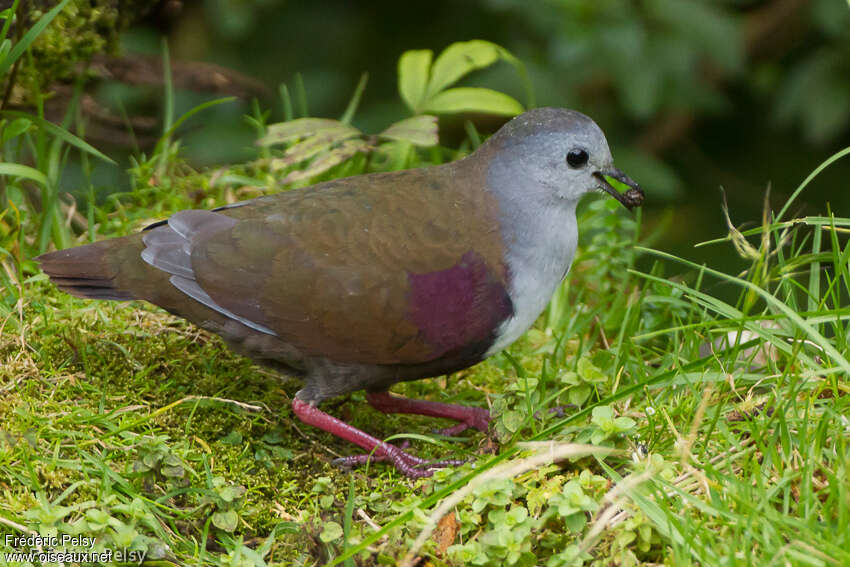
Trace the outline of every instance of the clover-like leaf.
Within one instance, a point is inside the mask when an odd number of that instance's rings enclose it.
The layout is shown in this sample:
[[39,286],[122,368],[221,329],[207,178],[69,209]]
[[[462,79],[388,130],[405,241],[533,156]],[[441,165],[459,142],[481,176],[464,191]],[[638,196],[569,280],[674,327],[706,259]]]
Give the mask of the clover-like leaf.
[[327,509],[331,508],[335,500],[334,496],[331,494],[324,494],[319,497],[319,504],[322,509]]
[[517,432],[524,422],[524,416],[521,412],[514,410],[508,410],[501,417],[501,421],[506,430],[512,433]]
[[85,518],[88,528],[93,531],[101,531],[110,525],[111,516],[105,511],[98,508],[93,508],[85,511]]
[[464,544],[458,544],[450,546],[447,550],[447,555],[461,565],[483,565],[488,563],[489,559],[487,553],[477,541],[470,541]]
[[430,115],[419,115],[393,123],[389,127],[379,134],[380,138],[410,143],[417,146],[428,147],[438,144],[438,134],[437,117]]
[[612,406],[604,405],[606,406],[598,406],[593,409],[591,422],[604,429],[611,429],[612,427],[614,417]]
[[221,488],[217,491],[219,497],[226,503],[230,503],[242,497],[246,491],[245,487],[238,485],[229,485]]
[[509,116],[513,116],[523,112],[524,108],[517,100],[510,96],[492,89],[473,87],[459,87],[442,91],[427,100],[422,110],[439,114],[466,112],[477,112]]
[[236,511],[232,509],[216,511],[212,516],[212,522],[214,526],[226,532],[234,532],[238,524],[238,515]]
[[473,40],[462,42],[456,42],[445,49],[437,58],[433,65],[427,92],[429,99],[452,84],[453,84],[472,71],[485,68],[498,61],[507,51],[494,43],[482,40]]
[[571,403],[580,407],[587,401],[591,393],[591,387],[586,384],[582,384],[573,387],[568,390],[568,396]]
[[243,435],[238,430],[233,430],[223,437],[219,439],[219,442],[230,445],[241,445],[243,441]]
[[516,100],[509,96],[489,89],[463,88],[448,88],[473,71],[485,68],[501,60],[513,65],[527,84],[526,72],[521,62],[505,49],[484,39],[453,43],[441,53],[432,64],[433,54],[430,50],[417,50],[405,52],[400,58],[398,66],[400,95],[408,107],[416,114],[427,112],[439,113],[478,112],[511,116],[521,113],[524,109]]
[[122,524],[112,528],[111,533],[113,543],[115,547],[123,549],[128,549],[132,547],[134,540],[140,535],[132,525],[126,524]]
[[404,53],[398,61],[398,88],[402,99],[413,112],[417,113],[426,96],[430,74],[433,52],[429,50],[412,50]]
[[326,476],[316,478],[310,492],[320,494],[332,492],[332,483],[331,478]]
[[185,474],[185,469],[181,460],[177,455],[170,452],[164,456],[161,463],[161,472],[163,476],[171,478],[183,478]]
[[342,526],[338,522],[330,521],[325,523],[319,537],[322,542],[327,543],[334,541],[342,537],[344,533]]
[[563,518],[566,528],[573,533],[576,534],[580,533],[584,528],[587,523],[587,518],[584,513],[575,513]]
[[504,520],[507,525],[512,526],[516,526],[524,522],[529,517],[528,510],[523,506],[512,506],[510,510],[506,514]]
[[593,384],[596,383],[603,383],[607,382],[608,378],[599,368],[594,365],[588,357],[581,357],[578,362],[577,367],[577,373],[585,382]]
[[615,432],[620,433],[630,430],[636,426],[636,422],[632,418],[626,417],[619,417],[614,420],[614,426]]
[[472,506],[474,512],[479,512],[488,505],[497,507],[507,505],[511,500],[515,482],[511,479],[499,478],[494,478],[486,481],[476,487],[473,492],[475,497]]
[[49,503],[45,503],[38,507],[24,512],[24,516],[28,519],[35,520],[43,526],[50,526],[62,519],[74,510],[70,507],[54,505]]

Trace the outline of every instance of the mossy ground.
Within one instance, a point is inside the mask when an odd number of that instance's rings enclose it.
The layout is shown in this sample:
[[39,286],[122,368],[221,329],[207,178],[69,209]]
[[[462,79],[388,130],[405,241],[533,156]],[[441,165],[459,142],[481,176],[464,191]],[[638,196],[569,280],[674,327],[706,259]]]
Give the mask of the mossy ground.
[[[38,216],[24,209],[1,220],[4,282],[0,344],[0,522],[4,534],[94,535],[96,548],[139,551],[151,565],[477,565],[482,566],[842,564],[850,563],[850,483],[847,302],[850,249],[843,234],[850,219],[826,216],[767,223],[751,232],[768,234],[747,248],[740,232],[729,233],[753,264],[739,279],[640,246],[641,224],[610,200],[595,198],[580,207],[582,242],[571,273],[536,326],[506,352],[452,376],[397,385],[393,391],[406,396],[490,407],[494,417],[489,435],[467,431],[454,441],[430,434],[443,424],[425,418],[382,415],[366,406],[362,392],[329,401],[323,409],[381,438],[400,434],[425,458],[461,457],[468,463],[413,482],[383,463],[345,472],[330,464],[335,457],[356,452],[350,445],[296,421],[288,406],[299,385],[229,352],[219,339],[145,304],[80,301],[55,290],[30,257]],[[199,174],[175,160],[155,157],[134,166],[134,189],[91,211],[99,238],[122,235],[185,208],[210,208],[262,193],[274,180],[259,163]],[[730,304],[711,295],[718,282],[742,290]],[[634,269],[639,253],[658,260],[644,271]],[[743,332],[740,344],[724,345],[711,341]],[[325,176],[356,173],[349,161]],[[3,541],[4,551],[27,551]]]
[[[300,526],[278,536],[269,560],[302,559],[310,565],[328,553],[319,537],[325,519],[338,519],[350,484],[375,505],[364,510],[373,515],[390,512],[389,503],[416,492],[415,484],[382,463],[348,472],[329,464],[335,457],[353,453],[351,446],[330,435],[303,425],[292,416],[289,406],[300,382],[255,365],[228,350],[220,339],[142,302],[92,302],[69,297],[39,276],[25,288],[23,319],[17,332],[4,332],[0,341],[0,461],[1,513],[13,519],[47,506],[72,485],[74,489],[57,503],[74,511],[45,523],[64,532],[91,528],[79,525],[90,509],[103,510],[128,525],[139,525],[114,511],[113,503],[139,498],[157,514],[167,536],[155,541],[136,537],[136,545],[179,564],[225,551],[210,533],[206,543],[201,536],[217,506],[203,503],[208,478],[222,476],[228,484],[247,489],[238,506],[239,524],[236,530],[249,545],[283,522]],[[462,403],[485,404],[488,390],[498,387],[501,371],[487,363],[474,370],[434,380],[400,385],[393,390],[404,395]],[[325,410],[382,438],[401,432],[428,432],[449,422],[417,417],[384,415],[367,406],[362,392],[328,402]],[[418,443],[416,453],[427,458],[472,455],[485,437],[466,433],[465,438],[442,448]],[[322,492],[336,496],[332,505],[319,506],[318,481]],[[176,457],[168,471],[163,462],[170,454]]]

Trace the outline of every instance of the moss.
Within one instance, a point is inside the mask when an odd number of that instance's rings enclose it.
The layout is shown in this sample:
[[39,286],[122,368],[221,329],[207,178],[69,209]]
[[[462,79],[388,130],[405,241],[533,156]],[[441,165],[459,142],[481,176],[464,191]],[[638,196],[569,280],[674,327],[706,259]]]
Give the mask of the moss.
[[[156,3],[149,0],[73,0],[48,26],[30,48],[29,55],[22,59],[17,78],[16,103],[25,104],[34,102],[35,93],[47,93],[50,86],[59,81],[70,81],[78,71],[80,66],[86,63],[96,54],[113,54],[118,50],[120,34],[132,23],[145,16]],[[54,3],[47,4],[39,3],[33,5],[23,3],[25,25],[23,29],[29,29]]]

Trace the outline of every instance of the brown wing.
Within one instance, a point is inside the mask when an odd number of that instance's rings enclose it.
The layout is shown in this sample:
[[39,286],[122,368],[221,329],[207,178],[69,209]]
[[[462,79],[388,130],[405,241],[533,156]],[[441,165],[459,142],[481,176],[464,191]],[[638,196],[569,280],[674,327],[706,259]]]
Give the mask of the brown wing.
[[337,361],[379,364],[411,364],[426,361],[486,339],[511,312],[494,200],[480,185],[479,173],[454,164],[435,168],[356,177],[260,199],[220,212],[237,221],[229,229],[191,238],[191,266],[198,285],[221,307],[275,333],[308,356],[322,355]]

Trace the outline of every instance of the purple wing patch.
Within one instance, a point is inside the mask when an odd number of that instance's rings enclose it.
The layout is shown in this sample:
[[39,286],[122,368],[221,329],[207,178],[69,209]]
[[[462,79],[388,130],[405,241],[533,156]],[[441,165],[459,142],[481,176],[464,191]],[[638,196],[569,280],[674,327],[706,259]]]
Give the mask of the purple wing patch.
[[407,274],[410,285],[409,304],[409,318],[419,328],[422,338],[432,346],[437,356],[464,349],[473,345],[486,347],[483,342],[492,343],[495,331],[502,322],[513,314],[513,306],[504,286],[490,271],[482,257],[471,250],[465,254],[455,266],[438,272]]

